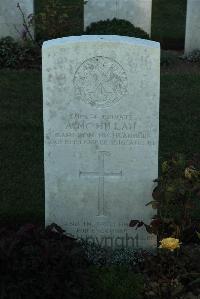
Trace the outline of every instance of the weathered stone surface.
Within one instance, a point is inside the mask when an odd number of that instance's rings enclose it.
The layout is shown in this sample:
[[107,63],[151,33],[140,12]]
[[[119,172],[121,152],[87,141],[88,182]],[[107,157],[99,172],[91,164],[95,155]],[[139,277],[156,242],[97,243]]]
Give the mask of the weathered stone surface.
[[43,46],[43,88],[44,96],[45,180],[46,224],[54,222],[63,227],[68,234],[106,246],[118,247],[152,248],[156,247],[156,238],[147,234],[142,228],[136,231],[128,226],[130,220],[135,219],[143,220],[148,223],[155,211],[144,205],[150,200],[154,185],[153,181],[158,175],[159,98],[160,72],[160,48],[158,43],[139,39],[115,36],[82,36],[59,39],[45,42]]
[[88,0],[85,6],[84,11],[84,22],[85,28],[91,24],[92,22],[96,22],[102,20],[117,18],[118,19],[124,19],[129,21],[137,27],[139,27],[150,35],[151,33],[151,26],[152,4],[152,0],[100,0],[102,1],[96,0]]
[[[22,36],[23,32],[23,18],[19,11],[17,7],[17,3],[19,3],[26,18],[31,14],[33,14],[34,10],[34,7],[33,0],[1,0],[0,3],[0,38],[8,36],[10,36],[16,39],[18,39]],[[32,35],[33,33],[33,28],[32,30]]]
[[187,0],[187,9],[186,28],[185,47],[185,53],[187,54],[197,49],[200,50],[200,0]]

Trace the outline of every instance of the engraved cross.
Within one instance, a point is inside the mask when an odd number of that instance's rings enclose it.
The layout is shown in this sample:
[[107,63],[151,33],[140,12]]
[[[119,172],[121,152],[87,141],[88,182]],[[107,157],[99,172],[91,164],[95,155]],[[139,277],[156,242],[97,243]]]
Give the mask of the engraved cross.
[[110,156],[111,154],[110,152],[106,151],[100,151],[98,155],[98,171],[96,172],[87,172],[79,171],[79,177],[83,176],[92,177],[97,177],[99,178],[98,189],[98,215],[96,216],[105,216],[105,196],[104,191],[105,177],[122,177],[122,169],[121,171],[116,173],[114,172],[105,172],[105,166],[104,168],[105,160],[105,156]]

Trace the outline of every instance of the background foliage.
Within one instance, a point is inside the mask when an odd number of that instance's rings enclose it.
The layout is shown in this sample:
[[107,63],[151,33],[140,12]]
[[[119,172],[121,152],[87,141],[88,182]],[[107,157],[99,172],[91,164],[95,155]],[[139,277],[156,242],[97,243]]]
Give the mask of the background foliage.
[[179,239],[184,242],[195,242],[199,241],[198,237],[198,233],[200,230],[200,155],[197,154],[187,160],[183,154],[176,154],[171,159],[167,160],[162,163],[162,172],[158,179],[156,179],[157,185],[153,192],[153,200],[146,204],[152,206],[152,208],[156,210],[156,214],[150,224],[151,225],[146,224],[139,220],[135,220],[131,221],[130,226],[138,228],[144,225],[147,231],[147,232],[156,234],[161,239],[171,236]]
[[88,28],[87,26],[85,33],[87,34],[91,34],[112,35],[116,35],[129,36],[141,38],[145,39],[149,39],[149,38],[148,34],[141,29],[136,27],[129,22],[130,21],[115,19],[115,18],[111,20],[110,20],[95,22],[97,23],[92,23]]
[[187,0],[153,0],[152,11],[152,39],[161,42],[162,48],[167,49],[179,49],[179,50],[184,48],[185,33],[186,21],[186,10]]
[[80,35],[83,31],[83,8],[84,0],[35,0],[35,14],[36,32],[36,36],[38,40],[45,40],[71,35]]
[[[187,0],[153,0],[152,13],[152,39],[161,42],[162,47],[166,49],[172,48],[175,49],[182,49],[184,46],[185,33],[186,17],[186,6]],[[79,34],[83,31],[83,0],[58,0],[63,5],[69,6],[72,8],[70,14],[74,19],[73,24],[73,28],[67,28],[63,35],[64,36],[68,35],[68,33]],[[45,5],[47,5],[50,0],[35,0],[36,14],[41,13],[44,9]],[[38,32],[38,39],[44,39],[44,37]]]
[[30,42],[18,42],[14,41],[11,37],[8,37],[0,39],[0,68],[16,68],[14,69],[23,68],[32,68],[39,67],[41,64],[41,53],[40,48],[36,46]]

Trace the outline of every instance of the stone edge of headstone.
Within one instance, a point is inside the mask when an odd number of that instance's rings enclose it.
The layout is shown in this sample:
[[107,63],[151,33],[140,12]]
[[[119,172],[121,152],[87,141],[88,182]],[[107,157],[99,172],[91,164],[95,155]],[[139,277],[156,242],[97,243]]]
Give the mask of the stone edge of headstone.
[[160,50],[160,44],[157,42],[137,38],[121,36],[109,35],[111,36],[105,35],[107,36],[101,35],[93,35],[86,36],[88,35],[84,35],[82,36],[75,36],[60,38],[44,42],[43,47],[43,49],[47,49],[59,46],[64,46],[69,43],[73,43],[90,42],[107,42],[120,43],[135,46],[142,47],[146,47],[150,49],[152,49],[156,52]]
[[185,31],[185,35],[184,50],[184,54],[187,55],[190,53],[190,47],[188,39],[189,31],[188,26],[189,28],[189,0],[187,0],[186,12],[186,16]]
[[[198,47],[194,47],[193,43],[191,41],[190,36],[192,31],[194,31],[194,29],[192,25],[194,25],[193,23],[191,26],[191,17],[193,10],[193,4],[192,0],[187,0],[186,15],[185,33],[184,53],[186,56],[194,51],[199,49]],[[198,2],[199,4],[200,2],[200,1]]]
[[155,48],[160,49],[160,43],[154,41],[131,37],[115,35],[82,35],[80,36],[73,36],[60,38],[49,40],[44,42],[42,48],[44,49],[50,47],[57,46],[68,43],[87,42],[118,42],[141,46],[145,46],[151,48]]

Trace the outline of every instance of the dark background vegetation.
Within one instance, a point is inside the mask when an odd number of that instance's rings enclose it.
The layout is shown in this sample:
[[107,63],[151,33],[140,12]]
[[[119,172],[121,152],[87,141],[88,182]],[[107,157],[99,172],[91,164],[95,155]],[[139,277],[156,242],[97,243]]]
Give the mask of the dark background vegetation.
[[[66,35],[79,35],[83,33],[84,19],[83,21],[84,9],[84,0],[59,0],[58,4],[59,3],[61,4],[65,7],[66,6],[69,19],[69,24],[67,24],[66,29]],[[49,1],[45,0],[35,0],[35,12],[36,16],[39,13],[44,12],[47,5]],[[38,40],[45,38],[36,23],[36,36]]]
[[[161,42],[162,47],[166,49],[183,49],[184,45],[185,36],[186,14],[186,10],[187,0],[153,0],[152,11],[152,39]],[[83,0],[59,0],[64,4],[68,5],[73,8],[71,11],[71,15],[74,19],[76,25],[73,29],[75,34],[81,32],[83,27]],[[36,13],[42,11],[45,6],[46,0],[35,0],[35,9]]]
[[184,45],[185,36],[186,16],[186,10],[187,0],[153,0],[152,13],[152,39],[159,41],[164,49],[183,49]]

